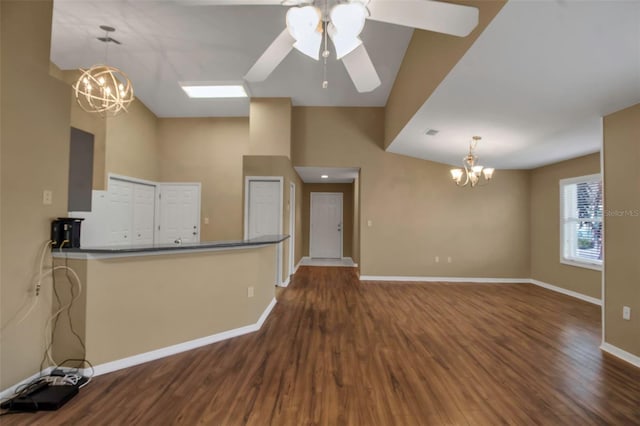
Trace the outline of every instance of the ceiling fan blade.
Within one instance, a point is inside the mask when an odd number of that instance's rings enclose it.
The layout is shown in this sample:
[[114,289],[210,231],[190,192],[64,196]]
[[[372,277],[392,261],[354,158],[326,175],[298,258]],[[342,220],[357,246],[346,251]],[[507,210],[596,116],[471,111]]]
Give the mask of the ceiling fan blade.
[[198,6],[221,5],[238,5],[242,6],[263,5],[280,5],[282,0],[173,0],[174,3],[180,4],[188,6]]
[[479,13],[477,8],[473,7],[429,0],[371,0],[368,6],[370,13],[369,19],[384,22],[463,37],[468,35],[478,24]]
[[361,45],[341,59],[358,92],[363,93],[372,91],[381,85],[381,81],[369,56],[363,44]]
[[248,82],[257,82],[264,81],[285,58],[293,48],[295,40],[289,33],[289,32],[286,28],[264,52],[244,77]]

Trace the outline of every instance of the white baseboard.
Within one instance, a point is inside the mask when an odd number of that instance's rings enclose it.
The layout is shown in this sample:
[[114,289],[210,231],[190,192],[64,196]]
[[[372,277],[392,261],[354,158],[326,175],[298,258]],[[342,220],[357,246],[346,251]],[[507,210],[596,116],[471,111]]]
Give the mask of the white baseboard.
[[[254,332],[260,329],[266,319],[277,302],[274,297],[256,323],[246,326],[226,331],[186,342],[144,353],[98,365],[94,366],[94,375],[97,376],[137,365],[183,352],[214,343]],[[85,369],[85,374],[90,374],[91,369]]]
[[361,281],[380,281],[403,282],[444,282],[467,283],[530,283],[530,279],[516,278],[484,278],[462,277],[442,277],[408,276],[383,276],[361,275],[360,278]]
[[33,375],[6,389],[0,392],[0,399],[6,399],[12,397],[15,393],[16,389],[31,382],[36,379],[43,376],[49,375],[53,369],[53,367],[49,367]]
[[287,287],[290,283],[290,277],[292,276],[287,276],[286,280],[279,285],[277,286],[280,287]]
[[640,368],[640,357],[623,350],[615,346],[605,342],[601,344],[600,349],[635,366],[636,367]]
[[566,289],[533,279],[529,279],[530,283],[535,285],[541,287],[563,294],[597,305],[602,307],[602,300],[576,292]]
[[579,293],[556,286],[536,280],[527,278],[481,278],[459,277],[431,277],[409,276],[380,276],[360,275],[360,281],[376,281],[405,282],[440,282],[463,283],[504,283],[531,284],[560,293],[597,305],[602,306],[602,300],[595,298]]

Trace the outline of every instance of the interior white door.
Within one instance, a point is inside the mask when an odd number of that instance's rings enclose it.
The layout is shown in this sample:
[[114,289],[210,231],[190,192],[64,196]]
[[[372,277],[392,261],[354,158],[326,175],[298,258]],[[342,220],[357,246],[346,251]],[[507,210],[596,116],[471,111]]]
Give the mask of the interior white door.
[[179,242],[183,243],[194,242],[198,242],[200,239],[199,225],[200,221],[200,184],[161,184],[159,187],[159,226],[158,239],[160,243],[174,243]]
[[[267,235],[276,235],[282,233],[282,178],[266,179],[247,177],[245,188],[246,193],[245,208],[245,238],[249,239]],[[276,285],[281,285],[283,276],[282,263],[283,256],[282,249],[282,243],[278,243],[276,251],[276,272],[275,281]]]
[[310,257],[321,258],[342,258],[342,211],[343,193],[323,193],[311,192],[310,225]]
[[253,238],[268,235],[280,234],[281,212],[280,207],[281,203],[280,198],[280,189],[281,183],[278,181],[271,181],[251,180],[249,184],[248,232],[247,238]]
[[154,241],[154,226],[155,204],[155,196],[156,190],[155,186],[142,184],[135,184],[133,188],[133,232],[132,239],[135,244],[152,244]]
[[133,199],[133,183],[117,179],[110,179],[108,188],[109,208],[109,223],[108,244],[113,245],[132,244],[131,236],[133,227],[132,219]]

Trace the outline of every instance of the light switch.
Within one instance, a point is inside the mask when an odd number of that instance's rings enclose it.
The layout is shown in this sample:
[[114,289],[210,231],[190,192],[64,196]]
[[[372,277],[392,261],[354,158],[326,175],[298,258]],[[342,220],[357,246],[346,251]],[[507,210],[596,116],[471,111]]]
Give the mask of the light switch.
[[209,224],[209,219],[210,218],[206,217],[204,219],[204,224],[207,225]]
[[372,220],[368,220],[367,222],[367,226],[370,227],[374,226],[373,225],[373,224]]

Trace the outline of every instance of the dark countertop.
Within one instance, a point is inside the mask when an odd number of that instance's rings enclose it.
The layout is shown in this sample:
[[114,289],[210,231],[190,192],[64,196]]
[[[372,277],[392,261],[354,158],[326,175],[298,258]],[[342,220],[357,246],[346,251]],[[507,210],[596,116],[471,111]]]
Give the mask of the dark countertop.
[[289,235],[283,234],[278,235],[268,235],[246,240],[214,241],[209,241],[193,243],[169,244],[126,245],[114,246],[104,246],[90,247],[54,249],[54,254],[119,254],[152,253],[170,251],[174,252],[184,250],[202,250],[213,249],[236,248],[266,245],[279,243],[289,238]]

